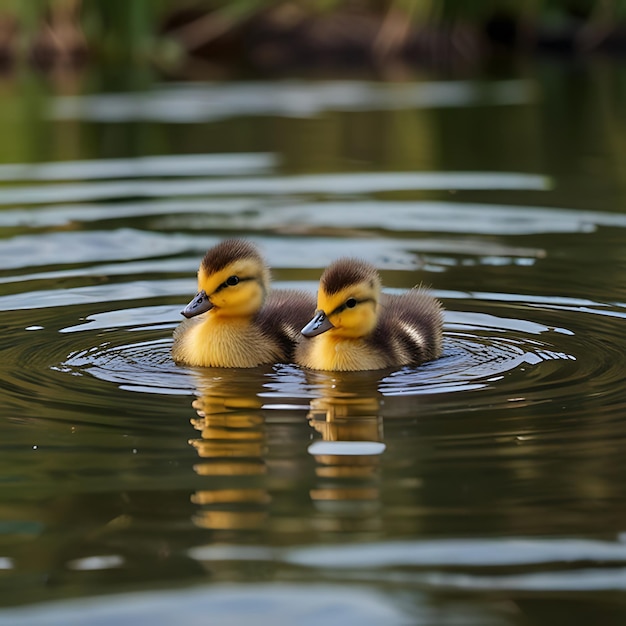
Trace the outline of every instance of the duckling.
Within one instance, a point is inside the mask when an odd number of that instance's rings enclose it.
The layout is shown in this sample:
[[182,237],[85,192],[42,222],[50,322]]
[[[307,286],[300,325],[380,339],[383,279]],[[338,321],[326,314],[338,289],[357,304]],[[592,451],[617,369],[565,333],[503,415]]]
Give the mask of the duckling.
[[290,291],[270,291],[270,270],[256,247],[249,242],[238,239],[228,239],[208,250],[201,263],[198,272],[198,293],[181,313],[187,318],[175,329],[172,356],[177,363],[193,366],[243,368],[254,367],[261,364],[292,361],[295,343],[300,336],[300,329],[316,306],[313,296],[302,292]]
[[379,274],[373,266],[358,259],[342,258],[330,265],[321,276],[315,316],[301,331],[303,337],[296,348],[295,362],[310,369],[337,371],[374,370],[407,365],[416,365],[436,358],[441,354],[442,336],[442,308],[439,302],[420,288],[412,289],[401,295],[382,294]]

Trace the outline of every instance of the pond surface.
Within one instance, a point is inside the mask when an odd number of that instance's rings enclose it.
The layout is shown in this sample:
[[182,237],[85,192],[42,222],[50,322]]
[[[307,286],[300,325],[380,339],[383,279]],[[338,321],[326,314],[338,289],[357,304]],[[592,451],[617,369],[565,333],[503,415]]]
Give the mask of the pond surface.
[[[544,64],[508,77],[457,81],[428,79],[397,83],[340,80],[194,84],[150,84],[140,91],[123,90],[94,79],[50,88],[34,77],[5,84],[0,103],[0,302],[3,396],[0,412],[0,623],[32,625],[217,623],[294,624],[623,624],[626,617],[626,377],[624,319],[626,315],[626,70],[599,62],[588,66]],[[272,266],[276,287],[314,289],[323,268],[335,257],[354,255],[376,264],[389,291],[427,284],[446,307],[443,357],[419,368],[339,375],[311,373],[287,363],[250,370],[184,369],[170,360],[171,334],[196,287],[195,272],[206,249],[229,235],[256,241]]]

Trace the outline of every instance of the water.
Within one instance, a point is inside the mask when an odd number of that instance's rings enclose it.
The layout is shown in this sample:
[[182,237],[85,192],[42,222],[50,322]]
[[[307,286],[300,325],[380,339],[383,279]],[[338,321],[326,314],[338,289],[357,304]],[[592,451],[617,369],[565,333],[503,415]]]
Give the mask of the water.
[[[3,97],[0,205],[0,298],[3,398],[0,412],[0,624],[30,624],[204,623],[209,613],[218,623],[439,624],[622,624],[626,616],[626,472],[622,460],[625,437],[626,181],[622,175],[624,114],[623,69],[598,63],[589,67],[542,65],[506,80],[409,82],[325,81],[160,85],[133,94],[76,87],[71,94],[44,93],[38,80],[7,87]],[[331,258],[355,254],[377,265],[389,291],[427,284],[446,306],[443,357],[417,369],[332,375],[283,364],[250,370],[190,370],[173,365],[168,353],[181,308],[195,292],[195,270],[206,249],[231,234],[256,241],[272,266],[276,286],[314,291],[321,271]]]

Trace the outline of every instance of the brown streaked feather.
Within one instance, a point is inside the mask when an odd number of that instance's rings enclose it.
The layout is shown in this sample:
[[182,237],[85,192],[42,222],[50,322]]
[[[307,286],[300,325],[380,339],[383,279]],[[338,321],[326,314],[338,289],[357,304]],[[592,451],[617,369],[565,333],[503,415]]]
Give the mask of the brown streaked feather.
[[391,365],[418,365],[426,361],[432,360],[440,356],[443,321],[442,308],[439,302],[422,289],[414,289],[400,295],[383,294],[381,301],[381,315],[375,331],[366,340],[376,350],[382,353],[386,352]]
[[208,250],[201,262],[201,266],[207,274],[218,272],[235,261],[241,259],[256,259],[260,264],[264,264],[264,260],[255,246],[250,242],[239,239],[227,239]]
[[269,294],[263,307],[256,317],[254,322],[265,336],[270,337],[279,344],[283,355],[282,362],[289,362],[293,360],[296,342],[300,339],[300,331],[310,319],[316,308],[315,297],[311,294],[301,291],[275,290]]
[[379,281],[378,272],[373,266],[357,259],[349,258],[341,258],[336,261],[324,271],[320,279],[320,288],[328,295],[332,295],[344,289],[349,286],[367,282],[371,282],[372,289]]

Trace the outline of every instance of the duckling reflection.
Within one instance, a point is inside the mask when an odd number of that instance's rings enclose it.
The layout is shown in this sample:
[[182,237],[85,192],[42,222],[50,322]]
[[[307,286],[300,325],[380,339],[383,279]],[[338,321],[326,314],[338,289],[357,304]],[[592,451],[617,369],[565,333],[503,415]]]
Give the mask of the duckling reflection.
[[197,491],[191,497],[192,502],[201,508],[193,520],[196,525],[215,530],[231,530],[257,528],[265,521],[270,497],[263,478],[267,472],[265,460],[266,445],[264,420],[261,411],[262,402],[257,393],[261,389],[265,370],[242,376],[241,371],[230,369],[213,369],[195,372],[198,396],[191,405],[199,416],[191,420],[194,427],[201,433],[201,437],[189,441],[203,461],[194,466],[194,471],[200,476],[206,477],[211,488]]
[[[323,522],[336,530],[346,516],[365,525],[378,525],[376,516],[372,516],[380,507],[379,467],[380,455],[384,452],[382,415],[380,411],[381,401],[378,392],[358,393],[358,382],[363,375],[344,374],[339,378],[320,373],[313,375],[322,391],[322,396],[311,401],[307,419],[310,424],[323,438],[310,445],[308,451],[317,460],[316,473],[318,484],[310,492],[310,496],[319,510],[330,515]],[[356,387],[357,391],[347,391]],[[366,518],[363,513],[370,513]]]

